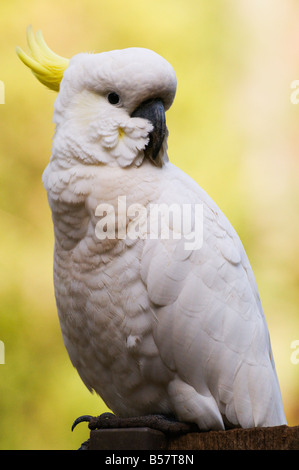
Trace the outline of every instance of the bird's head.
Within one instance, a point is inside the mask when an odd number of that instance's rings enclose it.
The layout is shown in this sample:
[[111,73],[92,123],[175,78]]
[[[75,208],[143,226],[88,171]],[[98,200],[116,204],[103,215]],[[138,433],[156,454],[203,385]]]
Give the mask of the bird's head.
[[146,157],[155,165],[162,166],[167,157],[167,129],[165,119],[165,112],[172,104],[176,90],[176,78],[174,70],[168,62],[153,51],[142,48],[131,48],[100,53],[80,53],[68,60],[57,55],[50,50],[44,41],[40,30],[35,37],[31,27],[28,27],[27,34],[30,56],[17,47],[17,54],[43,84],[58,92],[54,107],[54,120],[56,128],[53,144],[53,158],[62,159],[66,162],[81,161],[87,164],[99,164],[118,165],[124,167],[134,164],[139,166]]

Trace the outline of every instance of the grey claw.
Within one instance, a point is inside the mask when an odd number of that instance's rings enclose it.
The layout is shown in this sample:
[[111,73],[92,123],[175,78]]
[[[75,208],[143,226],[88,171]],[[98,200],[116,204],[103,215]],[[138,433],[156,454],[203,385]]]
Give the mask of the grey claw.
[[73,431],[74,429],[79,423],[84,422],[91,422],[89,421],[93,418],[92,417],[91,415],[83,415],[79,417],[73,422],[71,430]]

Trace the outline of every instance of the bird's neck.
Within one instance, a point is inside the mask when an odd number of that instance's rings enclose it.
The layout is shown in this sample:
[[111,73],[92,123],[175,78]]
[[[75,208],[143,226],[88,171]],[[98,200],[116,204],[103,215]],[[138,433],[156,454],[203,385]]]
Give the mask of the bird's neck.
[[99,213],[109,206],[116,219],[116,228],[119,221],[119,210],[127,211],[128,207],[133,207],[137,204],[146,208],[152,201],[156,200],[163,185],[163,168],[154,167],[150,162],[145,162],[138,168],[131,168],[111,167],[103,165],[97,166],[78,164],[70,168],[61,167],[55,159],[50,161],[43,175],[43,182],[46,189],[54,223],[56,241],[62,240],[69,249],[85,236],[86,232],[95,233],[97,222],[99,222]]

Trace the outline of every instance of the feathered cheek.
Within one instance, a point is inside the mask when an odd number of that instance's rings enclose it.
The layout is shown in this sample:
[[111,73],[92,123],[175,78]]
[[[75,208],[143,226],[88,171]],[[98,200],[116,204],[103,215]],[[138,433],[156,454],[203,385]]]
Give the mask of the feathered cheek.
[[143,153],[142,151],[148,143],[149,139],[149,134],[153,128],[152,124],[147,120],[136,118],[130,118],[126,121],[120,122],[119,123],[108,121],[103,122],[99,125],[93,125],[91,131],[91,139],[101,145],[102,149],[110,154],[122,166],[128,166],[137,158],[143,158]]

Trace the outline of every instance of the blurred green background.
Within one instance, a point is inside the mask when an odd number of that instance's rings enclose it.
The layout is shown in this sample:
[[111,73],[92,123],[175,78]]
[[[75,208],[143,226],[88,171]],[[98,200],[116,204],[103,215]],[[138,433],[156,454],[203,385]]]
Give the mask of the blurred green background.
[[167,115],[170,160],[191,175],[212,197],[229,218],[241,237],[255,273],[270,332],[287,417],[289,425],[299,425],[299,365],[291,362],[291,342],[299,339],[299,221],[298,217],[299,199],[298,173],[299,169],[299,105],[291,104],[291,82],[299,78],[299,6],[297,0],[148,0],[44,0],[2,0],[0,8],[1,53],[0,78],[5,84],[5,104],[1,104],[0,175],[0,339],[5,343],[5,364],[0,364],[0,449],[76,449],[88,436],[87,426],[81,425],[71,434],[71,422],[81,414],[98,414],[106,409],[98,397],[89,393],[71,365],[63,345],[56,311],[52,281],[53,234],[51,218],[41,176],[50,156],[53,131],[52,112],[56,94],[43,87],[15,55],[15,45],[26,48],[26,27],[31,23],[35,31],[41,29],[48,44],[55,52],[66,57],[85,51],[97,52],[132,46],[146,47],[154,50],[169,60],[177,72],[178,88],[175,102]]

